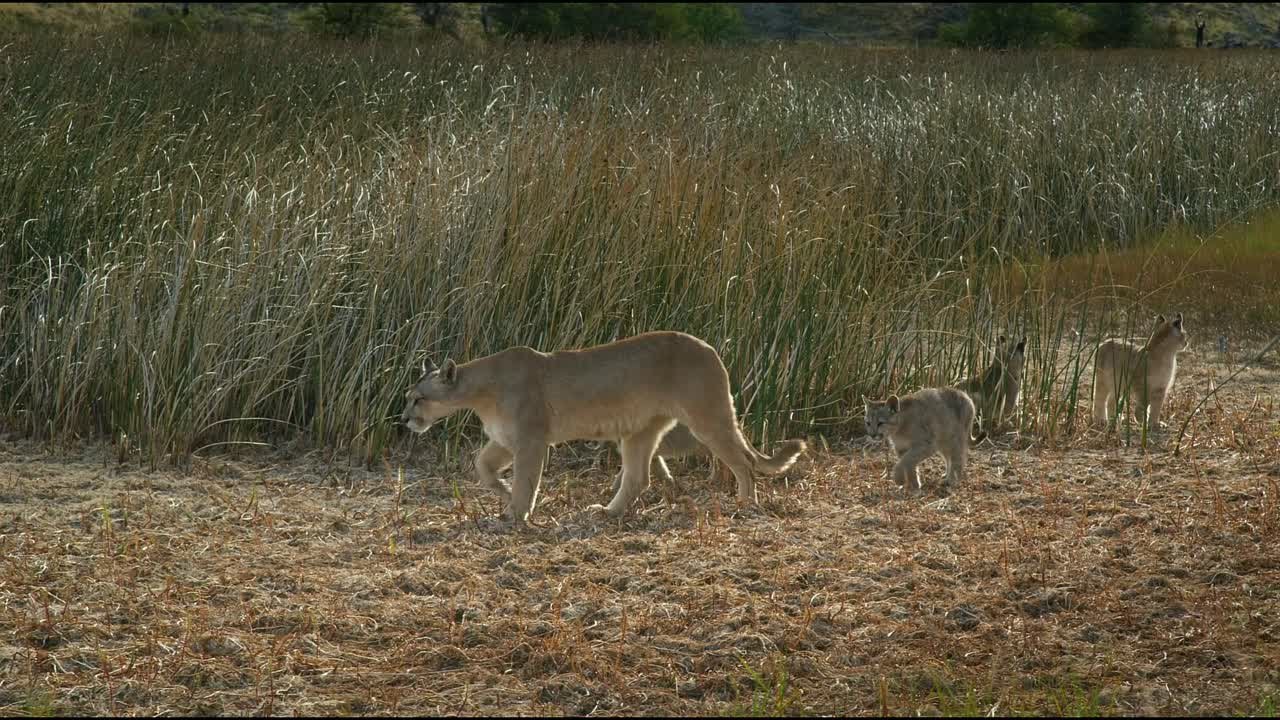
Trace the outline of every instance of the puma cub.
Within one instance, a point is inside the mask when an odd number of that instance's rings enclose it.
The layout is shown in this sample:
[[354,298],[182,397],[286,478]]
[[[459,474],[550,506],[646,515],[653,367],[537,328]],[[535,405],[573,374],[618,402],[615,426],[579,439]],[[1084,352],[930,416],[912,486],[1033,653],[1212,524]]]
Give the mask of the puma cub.
[[935,454],[942,454],[948,466],[942,485],[943,492],[963,480],[975,412],[974,403],[966,393],[953,387],[924,389],[902,397],[891,395],[886,401],[872,401],[864,397],[866,434],[873,438],[887,437],[899,458],[893,469],[894,482],[905,486],[909,492],[917,492],[922,486],[916,467],[919,463]]
[[[742,503],[756,502],[755,475],[784,472],[806,448],[803,440],[786,440],[772,458],[759,453],[746,442],[737,423],[727,371],[714,347],[686,333],[652,332],[585,349],[543,353],[527,347],[514,347],[458,366],[450,359],[407,391],[401,419],[412,432],[423,433],[434,421],[466,408],[479,415],[489,441],[474,459],[479,479],[508,502],[507,516],[517,523],[526,522],[535,505],[548,445],[573,440],[619,440],[624,470],[621,485],[607,507],[594,506],[615,517],[622,515],[649,484],[649,468],[656,446],[679,421],[736,475],[738,500]],[[509,465],[514,466],[510,486],[497,475]]]
[[989,367],[980,374],[963,381],[956,386],[970,396],[981,420],[982,429],[989,433],[1002,426],[1008,417],[1013,415],[1019,398],[1025,361],[1026,336],[1022,337],[1015,343],[1000,334],[996,344],[994,357]]
[[1160,421],[1163,405],[1172,387],[1177,370],[1176,355],[1189,345],[1189,334],[1184,331],[1183,314],[1179,312],[1171,321],[1159,314],[1149,340],[1141,347],[1119,339],[1108,339],[1100,344],[1095,354],[1095,373],[1093,395],[1093,422],[1105,426],[1118,408],[1120,398],[1127,393],[1137,422],[1148,421],[1151,428],[1163,425]]

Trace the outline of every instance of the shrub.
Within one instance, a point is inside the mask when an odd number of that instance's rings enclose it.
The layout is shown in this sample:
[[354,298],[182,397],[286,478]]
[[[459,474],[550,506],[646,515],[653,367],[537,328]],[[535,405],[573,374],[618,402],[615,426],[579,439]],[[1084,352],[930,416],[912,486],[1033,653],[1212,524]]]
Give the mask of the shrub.
[[1147,44],[1151,40],[1149,30],[1150,22],[1143,3],[1130,2],[1118,3],[1089,3],[1085,5],[1085,29],[1081,36],[1081,44],[1086,47],[1099,48],[1132,47]]
[[574,37],[592,40],[677,40],[711,42],[731,39],[742,35],[743,23],[740,11],[731,4],[723,3],[495,3],[492,9],[492,17],[502,31],[529,38],[554,41]]
[[973,3],[966,19],[962,22],[943,25],[939,32],[939,38],[949,44],[967,47],[1000,48],[1035,48],[1071,44],[1073,33],[1069,14],[1054,3]]
[[418,23],[417,18],[399,3],[319,3],[305,12],[302,17],[303,23],[311,29],[340,36],[371,36],[385,31],[406,28]]

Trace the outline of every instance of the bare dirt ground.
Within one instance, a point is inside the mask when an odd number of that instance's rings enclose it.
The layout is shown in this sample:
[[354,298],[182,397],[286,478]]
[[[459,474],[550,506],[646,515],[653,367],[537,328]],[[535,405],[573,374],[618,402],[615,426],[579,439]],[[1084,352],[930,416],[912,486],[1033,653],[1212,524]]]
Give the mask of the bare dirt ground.
[[[606,521],[583,510],[607,497],[612,467],[579,448],[556,448],[531,530],[513,533],[496,520],[497,501],[475,485],[462,456],[441,464],[425,447],[376,473],[324,462],[322,456],[196,459],[189,471],[149,471],[107,445],[52,447],[11,439],[0,442],[0,714],[744,714],[945,713],[1163,714],[1274,713],[1280,694],[1280,440],[1275,403],[1280,372],[1273,361],[1243,374],[1203,407],[1176,458],[1171,451],[1178,427],[1207,389],[1230,370],[1216,349],[1194,347],[1183,356],[1166,429],[1147,450],[1083,427],[1050,443],[1024,432],[976,448],[966,483],[948,498],[904,496],[886,477],[888,448],[859,442],[815,452],[782,478],[761,482],[761,509],[735,514],[729,482],[708,480],[706,466],[671,464],[688,495],[669,504],[655,486],[624,521]],[[940,459],[923,466],[926,482],[941,477]]]

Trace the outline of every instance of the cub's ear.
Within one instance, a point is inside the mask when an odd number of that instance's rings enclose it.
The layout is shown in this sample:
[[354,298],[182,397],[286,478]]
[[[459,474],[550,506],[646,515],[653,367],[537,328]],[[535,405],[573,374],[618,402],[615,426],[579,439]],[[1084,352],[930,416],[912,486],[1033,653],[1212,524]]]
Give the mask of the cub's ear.
[[456,364],[450,359],[446,359],[439,370],[440,377],[446,385],[452,385],[456,383],[457,377],[457,371]]
[[997,341],[997,345],[1002,345],[1006,343],[1006,336],[1002,334],[1000,336],[999,334]]
[[1023,336],[1017,344],[1016,348],[1018,352],[1025,352],[1025,346],[1027,341],[1027,337]]
[[1162,325],[1166,322],[1166,318],[1163,314],[1159,314],[1156,319],[1156,325]]
[[1174,322],[1174,325],[1180,328],[1183,324],[1183,314],[1180,312],[1176,314],[1176,318]]
[[890,410],[896,412],[899,410],[899,398],[895,395],[891,395],[888,399],[886,403]]

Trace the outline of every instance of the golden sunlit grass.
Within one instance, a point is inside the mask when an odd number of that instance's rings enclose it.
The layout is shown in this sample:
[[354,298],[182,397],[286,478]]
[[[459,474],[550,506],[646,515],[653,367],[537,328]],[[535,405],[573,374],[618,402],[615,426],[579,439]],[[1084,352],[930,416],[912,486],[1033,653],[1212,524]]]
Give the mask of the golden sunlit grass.
[[1231,335],[1235,340],[1266,341],[1280,325],[1280,230],[1280,216],[1271,211],[1245,223],[1233,224],[1203,236],[1182,230],[1170,230],[1142,247],[1075,254],[1011,270],[1007,281],[1020,289],[1030,281],[1041,285],[1046,292],[1063,297],[1093,298],[1099,311],[1126,303],[1137,303],[1167,312],[1190,307],[1197,323]]

